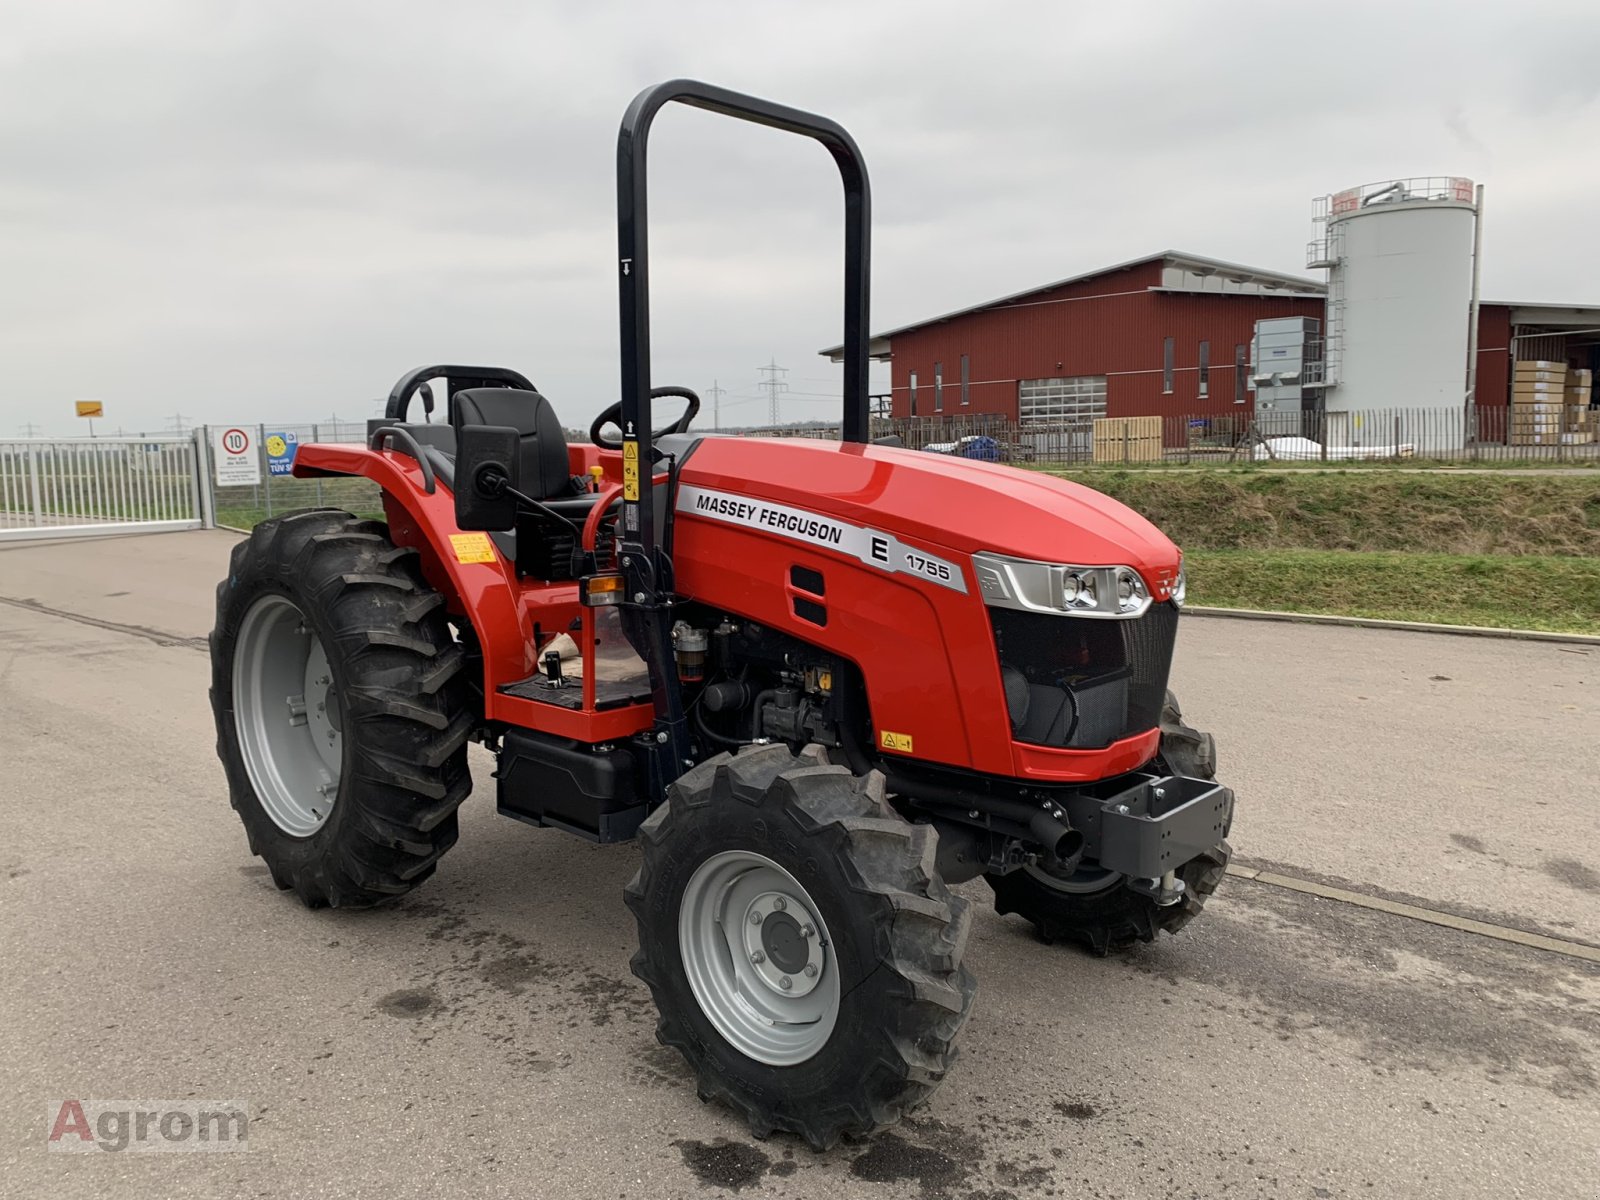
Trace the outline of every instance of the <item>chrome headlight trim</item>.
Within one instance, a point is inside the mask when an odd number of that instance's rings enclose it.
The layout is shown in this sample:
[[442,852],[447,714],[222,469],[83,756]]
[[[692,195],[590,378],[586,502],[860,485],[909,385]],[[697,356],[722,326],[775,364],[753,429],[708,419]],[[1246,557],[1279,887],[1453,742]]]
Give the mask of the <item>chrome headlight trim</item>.
[[1049,563],[980,551],[972,557],[980,592],[987,605],[1060,616],[1072,616],[1099,619],[1135,619],[1145,614],[1152,602],[1151,592],[1138,572],[1129,566],[1098,566]]

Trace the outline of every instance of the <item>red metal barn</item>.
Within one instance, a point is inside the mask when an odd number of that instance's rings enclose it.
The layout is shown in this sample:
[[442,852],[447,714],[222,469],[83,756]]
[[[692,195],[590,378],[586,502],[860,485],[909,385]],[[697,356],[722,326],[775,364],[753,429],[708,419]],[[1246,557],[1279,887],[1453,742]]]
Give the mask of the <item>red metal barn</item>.
[[[1105,416],[1163,416],[1169,442],[1183,423],[1172,418],[1253,413],[1255,395],[1246,385],[1252,336],[1257,320],[1276,317],[1324,318],[1324,284],[1320,281],[1169,250],[893,329],[873,338],[874,356],[892,361],[892,416],[934,418],[993,413],[1013,421],[1046,423]],[[1484,302],[1480,309],[1477,390],[1479,407],[1505,406],[1518,333],[1526,335],[1548,307]],[[1571,317],[1597,315],[1589,308]]]

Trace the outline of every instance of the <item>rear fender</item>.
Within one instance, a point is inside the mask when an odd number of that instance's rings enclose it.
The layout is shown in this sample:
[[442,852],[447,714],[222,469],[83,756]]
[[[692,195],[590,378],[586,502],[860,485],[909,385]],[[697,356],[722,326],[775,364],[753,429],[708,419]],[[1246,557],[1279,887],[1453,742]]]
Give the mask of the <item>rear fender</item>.
[[392,540],[398,545],[417,548],[426,580],[445,597],[448,612],[469,619],[484,654],[485,696],[493,696],[498,683],[528,677],[535,667],[531,631],[525,624],[514,567],[484,533],[463,533],[456,524],[453,493],[440,482],[433,493],[426,492],[422,472],[414,458],[392,450],[378,451],[354,445],[304,444],[297,452],[292,473],[298,477],[338,475],[368,477],[381,488]]

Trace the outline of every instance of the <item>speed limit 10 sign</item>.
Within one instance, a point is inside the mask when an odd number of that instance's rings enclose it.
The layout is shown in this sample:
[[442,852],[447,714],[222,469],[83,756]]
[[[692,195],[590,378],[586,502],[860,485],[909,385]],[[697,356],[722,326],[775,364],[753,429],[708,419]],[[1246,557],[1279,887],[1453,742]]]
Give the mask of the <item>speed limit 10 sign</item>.
[[255,485],[260,482],[259,454],[254,433],[238,426],[212,427],[212,446],[215,477],[217,486]]

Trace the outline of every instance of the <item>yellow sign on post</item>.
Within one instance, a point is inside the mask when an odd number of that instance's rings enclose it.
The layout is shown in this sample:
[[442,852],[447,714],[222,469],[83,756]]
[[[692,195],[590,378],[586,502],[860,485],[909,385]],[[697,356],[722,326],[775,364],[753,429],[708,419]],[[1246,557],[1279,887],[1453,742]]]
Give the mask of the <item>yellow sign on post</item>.
[[637,441],[629,439],[623,443],[623,476],[625,501],[637,501],[639,497],[639,449]]
[[103,403],[99,401],[75,401],[76,415],[81,418],[103,418]]

